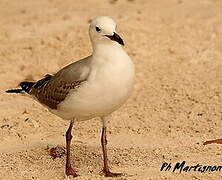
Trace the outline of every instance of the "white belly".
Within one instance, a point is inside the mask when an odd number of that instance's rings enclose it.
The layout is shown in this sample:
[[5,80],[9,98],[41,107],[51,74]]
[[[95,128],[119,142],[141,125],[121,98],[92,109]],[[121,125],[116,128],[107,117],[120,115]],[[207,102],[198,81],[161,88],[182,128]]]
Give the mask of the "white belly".
[[[121,63],[118,62],[106,63],[100,66],[96,66],[91,72],[89,79],[76,90],[71,91],[63,102],[59,104],[57,110],[53,110],[52,112],[65,119],[77,118],[77,120],[85,120],[100,116],[105,116],[111,113],[119,108],[127,99],[132,91],[134,78],[134,68],[133,64],[130,59],[126,59],[126,61]],[[118,65],[114,64],[118,63]]]

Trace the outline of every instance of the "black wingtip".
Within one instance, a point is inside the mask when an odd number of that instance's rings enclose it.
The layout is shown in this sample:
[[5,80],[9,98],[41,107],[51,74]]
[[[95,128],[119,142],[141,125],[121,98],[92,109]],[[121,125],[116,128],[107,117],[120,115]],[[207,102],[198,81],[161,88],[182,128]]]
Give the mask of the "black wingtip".
[[25,82],[21,82],[20,85],[23,91],[27,92],[28,94],[34,84],[36,83],[32,82],[29,82],[23,81]]
[[25,92],[21,89],[9,89],[11,90],[7,90],[4,92],[9,93],[20,93]]
[[26,93],[24,92],[29,93],[30,90],[34,84],[33,82],[21,82],[20,85],[22,89],[11,89],[4,91],[7,93]]

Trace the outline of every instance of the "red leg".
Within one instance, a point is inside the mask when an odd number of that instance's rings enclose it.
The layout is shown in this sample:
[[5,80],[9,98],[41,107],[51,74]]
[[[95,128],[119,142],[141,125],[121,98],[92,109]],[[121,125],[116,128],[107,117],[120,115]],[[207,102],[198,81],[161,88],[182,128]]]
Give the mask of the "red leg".
[[66,161],[65,172],[67,176],[70,176],[77,177],[78,175],[75,170],[71,167],[70,158],[70,146],[72,138],[72,134],[71,133],[74,121],[73,123],[73,119],[70,123],[69,127],[66,133],[66,148],[67,152],[66,157]]
[[107,151],[106,147],[107,143],[106,134],[106,127],[103,127],[102,130],[101,142],[102,148],[103,153],[104,165],[103,171],[106,177],[114,177],[124,175],[120,173],[114,173],[110,172],[108,165]]
[[222,139],[215,139],[217,140],[212,140],[204,142],[203,145],[212,144],[216,143],[217,144],[222,144]]

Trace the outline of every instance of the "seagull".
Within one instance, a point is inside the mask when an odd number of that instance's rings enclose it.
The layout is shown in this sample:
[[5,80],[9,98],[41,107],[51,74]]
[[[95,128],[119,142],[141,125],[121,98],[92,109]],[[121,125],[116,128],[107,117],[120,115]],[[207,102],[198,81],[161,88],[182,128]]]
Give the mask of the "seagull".
[[37,101],[47,108],[52,113],[66,120],[70,120],[70,124],[66,132],[66,154],[65,175],[74,177],[78,176],[77,171],[71,166],[70,157],[70,146],[72,138],[71,132],[75,122],[88,120],[96,117],[100,117],[102,124],[101,144],[103,155],[103,172],[105,177],[113,177],[123,175],[120,173],[115,173],[111,172],[108,165],[106,132],[107,130],[107,122],[110,118],[110,114],[122,106],[128,98],[133,90],[134,78],[134,65],[131,59],[123,48],[124,42],[120,36],[116,33],[116,24],[113,19],[107,16],[99,16],[92,20],[89,27],[89,34],[93,51],[91,55],[87,57],[72,63],[63,68],[53,75],[48,74],[41,79],[35,82],[29,82],[25,81],[20,83],[20,89],[12,89],[5,91],[8,93],[20,93],[25,94]]

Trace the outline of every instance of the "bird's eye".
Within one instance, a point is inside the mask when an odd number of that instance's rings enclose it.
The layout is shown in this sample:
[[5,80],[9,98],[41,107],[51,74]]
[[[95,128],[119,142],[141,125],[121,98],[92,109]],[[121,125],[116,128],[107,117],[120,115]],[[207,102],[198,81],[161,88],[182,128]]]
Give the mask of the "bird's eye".
[[98,27],[96,27],[96,31],[99,32],[102,30]]

